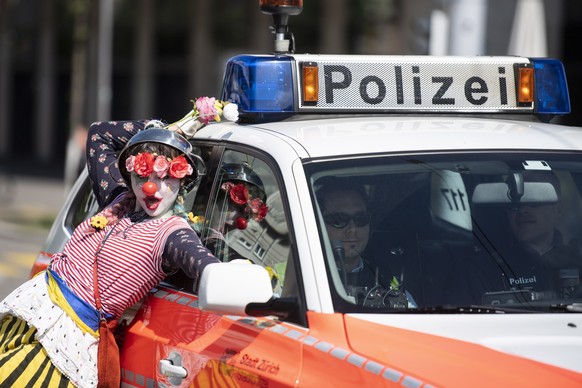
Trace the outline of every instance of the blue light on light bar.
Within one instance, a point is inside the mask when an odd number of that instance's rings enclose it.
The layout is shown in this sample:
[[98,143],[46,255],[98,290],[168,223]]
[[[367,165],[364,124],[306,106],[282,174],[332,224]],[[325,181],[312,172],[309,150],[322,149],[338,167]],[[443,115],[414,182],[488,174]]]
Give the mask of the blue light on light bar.
[[[488,114],[486,113],[534,114],[543,120],[550,120],[552,116],[570,113],[570,104],[564,68],[560,61],[546,58],[534,59],[514,57],[465,58],[447,57],[353,56],[297,55],[240,55],[230,59],[227,64],[222,88],[221,99],[236,103],[239,108],[239,120],[243,122],[257,122],[278,121],[296,114],[314,114],[361,113],[393,113],[412,114],[423,112]],[[305,87],[298,71],[304,63],[318,63],[319,94],[315,103],[301,105],[300,88]],[[517,95],[517,80],[510,71],[515,67],[534,67],[534,89],[533,104],[519,105]]]
[[221,98],[238,104],[240,115],[244,118],[250,116],[252,120],[262,121],[267,117],[274,115],[291,114],[295,112],[294,99],[295,89],[293,85],[292,58],[284,56],[261,56],[241,55],[232,58],[228,61],[225,72]]
[[535,86],[536,94],[535,111],[540,114],[548,114],[552,115],[561,114],[566,114],[570,113],[570,101],[565,73],[563,65],[559,60],[542,58],[538,59],[531,59],[534,68]]

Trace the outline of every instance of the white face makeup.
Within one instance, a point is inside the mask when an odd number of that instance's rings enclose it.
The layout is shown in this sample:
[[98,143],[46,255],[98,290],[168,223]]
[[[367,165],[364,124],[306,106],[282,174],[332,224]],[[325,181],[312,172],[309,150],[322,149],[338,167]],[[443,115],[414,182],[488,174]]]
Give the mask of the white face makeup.
[[[132,190],[136,197],[137,201],[138,207],[142,209],[152,218],[157,218],[171,215],[172,210],[180,189],[180,179],[171,177],[159,178],[155,172],[147,178],[142,178],[133,173],[131,175]],[[149,185],[150,190],[143,190],[143,186],[147,182],[155,183],[155,193]]]

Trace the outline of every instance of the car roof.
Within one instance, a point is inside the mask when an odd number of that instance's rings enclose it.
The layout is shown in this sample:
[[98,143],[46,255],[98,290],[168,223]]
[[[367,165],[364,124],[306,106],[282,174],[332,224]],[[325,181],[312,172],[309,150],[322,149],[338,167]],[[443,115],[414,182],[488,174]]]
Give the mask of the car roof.
[[196,136],[202,138],[216,138],[256,146],[272,153],[270,147],[274,142],[283,140],[296,149],[297,153],[303,157],[316,158],[375,153],[426,152],[484,150],[544,150],[553,151],[582,149],[582,128],[528,121],[481,117],[427,116],[401,115],[403,116],[357,116],[353,117],[304,119],[255,124],[240,124],[226,123],[207,126]]

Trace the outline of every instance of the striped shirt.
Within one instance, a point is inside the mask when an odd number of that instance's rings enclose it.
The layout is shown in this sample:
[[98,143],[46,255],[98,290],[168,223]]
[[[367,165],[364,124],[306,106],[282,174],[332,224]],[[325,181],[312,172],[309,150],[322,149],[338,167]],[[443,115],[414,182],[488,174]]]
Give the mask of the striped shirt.
[[162,256],[167,238],[173,232],[189,227],[184,219],[174,216],[164,219],[150,219],[134,223],[126,216],[114,225],[107,225],[105,229],[91,233],[85,232],[92,229],[89,219],[85,221],[77,227],[70,240],[65,246],[63,251],[54,255],[51,267],[67,284],[70,289],[85,301],[95,306],[95,299],[93,287],[93,263],[97,253],[99,290],[104,310],[118,318],[124,310],[136,303],[154,286],[158,284],[166,275],[162,267]]

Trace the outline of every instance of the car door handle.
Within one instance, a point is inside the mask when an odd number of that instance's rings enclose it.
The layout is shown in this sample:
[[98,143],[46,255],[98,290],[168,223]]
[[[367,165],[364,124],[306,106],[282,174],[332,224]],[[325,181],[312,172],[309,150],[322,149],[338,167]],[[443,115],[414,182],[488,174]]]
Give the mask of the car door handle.
[[183,379],[183,378],[187,377],[187,370],[183,367],[179,365],[174,365],[172,360],[166,359],[161,359],[159,363],[160,372],[164,375],[170,377]]

